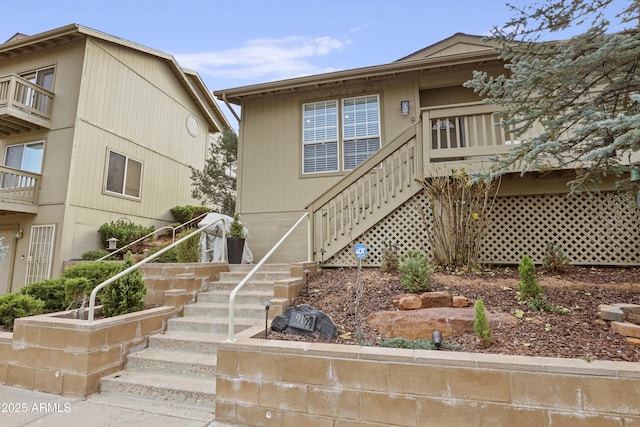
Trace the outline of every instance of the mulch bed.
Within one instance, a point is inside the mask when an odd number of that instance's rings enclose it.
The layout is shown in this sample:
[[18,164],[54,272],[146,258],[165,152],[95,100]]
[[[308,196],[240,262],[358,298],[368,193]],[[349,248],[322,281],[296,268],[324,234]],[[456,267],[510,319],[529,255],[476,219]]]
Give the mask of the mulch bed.
[[[538,279],[550,303],[571,309],[569,314],[535,312],[517,302],[516,295],[519,280],[517,266],[482,272],[461,274],[433,273],[433,290],[440,291],[447,290],[453,295],[462,295],[473,301],[482,297],[487,311],[502,315],[513,316],[517,309],[524,312],[521,318],[514,317],[514,322],[504,322],[512,325],[492,329],[493,345],[483,348],[474,334],[467,334],[447,340],[465,351],[500,354],[627,361],[640,361],[640,346],[629,345],[624,337],[612,331],[609,323],[599,319],[597,307],[601,304],[624,303],[640,304],[640,269],[572,267],[567,273],[557,275],[538,272]],[[397,272],[385,273],[376,268],[331,269],[327,268],[320,274],[312,278],[292,305],[308,304],[330,316],[338,328],[339,335],[352,332],[331,342],[353,345],[362,344],[354,338],[357,332],[361,332],[365,343],[374,345],[387,338],[367,327],[366,318],[372,312],[396,309],[391,302],[394,296],[405,293]],[[318,337],[308,337],[270,332],[269,339],[326,342]],[[356,314],[356,290],[360,292]]]

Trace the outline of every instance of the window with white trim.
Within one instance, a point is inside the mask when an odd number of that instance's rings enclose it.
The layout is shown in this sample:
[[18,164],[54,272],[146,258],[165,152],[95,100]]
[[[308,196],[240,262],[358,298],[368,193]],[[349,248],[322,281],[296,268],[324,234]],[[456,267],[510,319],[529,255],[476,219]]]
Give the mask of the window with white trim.
[[142,163],[126,156],[109,150],[108,158],[106,186],[105,190],[109,192],[132,197],[139,198],[140,194],[142,173]]
[[[342,154],[342,170],[352,170],[374,153],[380,149],[380,122],[379,95],[369,95],[342,99],[339,105],[337,100],[332,100],[303,104],[303,173],[336,172],[340,170],[339,157],[339,150]],[[338,121],[339,113],[342,119],[339,127]],[[341,112],[337,111],[340,104]]]
[[380,125],[379,102],[378,94],[360,97],[343,99],[342,103],[343,113],[343,166],[344,170],[351,170],[355,168],[373,154],[380,149]]

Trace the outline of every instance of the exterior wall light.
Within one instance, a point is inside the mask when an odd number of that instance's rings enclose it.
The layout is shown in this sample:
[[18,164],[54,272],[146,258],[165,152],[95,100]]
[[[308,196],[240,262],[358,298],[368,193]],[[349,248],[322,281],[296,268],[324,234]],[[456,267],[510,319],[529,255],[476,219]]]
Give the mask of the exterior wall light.
[[409,106],[410,104],[408,100],[404,100],[400,102],[401,108],[401,112],[403,116],[405,116],[409,114]]
[[24,232],[22,228],[18,228],[20,229],[16,230],[15,237],[16,239],[20,239],[24,236],[23,235]]

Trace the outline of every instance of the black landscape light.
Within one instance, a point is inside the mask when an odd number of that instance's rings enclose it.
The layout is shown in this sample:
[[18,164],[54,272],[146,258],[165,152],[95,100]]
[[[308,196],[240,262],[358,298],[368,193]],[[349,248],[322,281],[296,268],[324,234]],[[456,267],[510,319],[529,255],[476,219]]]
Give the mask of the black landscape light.
[[272,304],[270,300],[266,300],[266,299],[262,301],[262,304],[265,308],[265,339],[268,339],[268,315],[269,309]]
[[434,344],[436,349],[441,349],[442,339],[442,335],[440,331],[435,330],[435,331],[432,332],[432,340]]
[[309,278],[310,270],[308,269],[303,270],[303,274],[304,273],[306,278],[305,285],[305,287],[308,294],[309,291],[308,287],[309,285]]

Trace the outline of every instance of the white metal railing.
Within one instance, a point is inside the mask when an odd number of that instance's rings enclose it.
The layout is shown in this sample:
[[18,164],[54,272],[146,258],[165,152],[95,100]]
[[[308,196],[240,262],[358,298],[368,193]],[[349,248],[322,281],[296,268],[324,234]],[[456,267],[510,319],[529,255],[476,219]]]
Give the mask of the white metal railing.
[[234,341],[234,319],[235,299],[236,295],[239,291],[253,276],[270,257],[289,236],[305,218],[307,219],[308,233],[308,260],[312,261],[312,253],[310,237],[310,217],[307,211],[300,218],[267,253],[236,286],[232,291],[229,298],[228,334],[227,341],[232,342]]
[[195,236],[204,231],[212,228],[217,222],[224,221],[224,219],[220,218],[206,227],[203,227],[167,246],[128,268],[101,283],[93,289],[90,295],[89,305],[88,320],[89,324],[93,323],[95,312],[95,302],[97,293],[103,288],[143,265],[151,261],[166,252],[177,246],[186,240]]
[[169,229],[172,230],[172,243],[175,242],[176,230],[186,226],[191,223],[200,219],[205,216],[211,212],[206,212],[193,219],[175,227],[167,226],[162,227],[132,242],[96,260],[97,261],[102,261],[107,259],[118,253],[119,253],[152,236],[161,231]]

